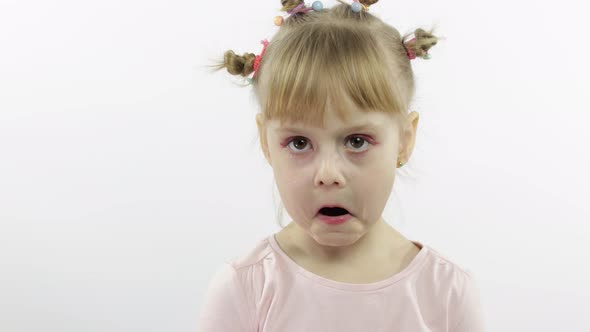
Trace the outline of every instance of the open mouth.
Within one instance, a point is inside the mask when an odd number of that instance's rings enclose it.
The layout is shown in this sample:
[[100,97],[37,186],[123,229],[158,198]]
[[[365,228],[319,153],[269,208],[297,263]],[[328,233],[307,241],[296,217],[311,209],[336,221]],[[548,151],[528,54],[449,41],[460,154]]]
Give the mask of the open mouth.
[[320,208],[319,213],[328,216],[339,216],[349,214],[348,210],[338,207],[331,208],[327,207],[325,207],[321,209]]

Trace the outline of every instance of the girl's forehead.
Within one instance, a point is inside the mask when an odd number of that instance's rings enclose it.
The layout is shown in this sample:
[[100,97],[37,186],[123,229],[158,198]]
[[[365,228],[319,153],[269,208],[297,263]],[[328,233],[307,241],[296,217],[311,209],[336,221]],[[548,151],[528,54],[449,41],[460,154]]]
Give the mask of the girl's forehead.
[[301,113],[297,114],[281,114],[280,117],[273,119],[269,121],[272,127],[277,129],[289,127],[292,128],[309,128],[326,129],[327,127],[342,126],[361,121],[367,116],[356,114],[348,114],[344,115],[340,113],[336,114],[329,110],[325,110],[324,112],[312,114],[310,110],[308,114],[303,115]]
[[334,103],[334,98],[330,95],[325,105],[287,111],[281,114],[278,114],[277,121],[278,126],[298,126],[323,128],[328,124],[341,124],[345,125],[357,122],[362,121],[368,117],[370,112],[362,110],[349,100],[344,100],[347,98],[342,98]]
[[392,114],[378,111],[366,112],[350,112],[345,119],[340,115],[325,113],[322,123],[311,123],[298,120],[294,120],[290,118],[274,119],[269,122],[269,128],[277,132],[284,132],[306,130],[328,130],[337,132],[351,130],[371,129],[375,131],[384,130],[390,127],[393,122]]
[[380,123],[387,127],[397,120],[393,110],[385,111],[366,107],[357,102],[355,102],[351,96],[341,90],[334,88],[331,93],[325,96],[325,103],[319,102],[319,104],[298,105],[299,107],[281,109],[275,112],[266,113],[268,122],[270,128],[277,130],[285,128],[297,129],[320,130],[325,130],[325,129],[338,131],[344,128],[355,127],[359,127],[365,125],[371,125],[378,128]]

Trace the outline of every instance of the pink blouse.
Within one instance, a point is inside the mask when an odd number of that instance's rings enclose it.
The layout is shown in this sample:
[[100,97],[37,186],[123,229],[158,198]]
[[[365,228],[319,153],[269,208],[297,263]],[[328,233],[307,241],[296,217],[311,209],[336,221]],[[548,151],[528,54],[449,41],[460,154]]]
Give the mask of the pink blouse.
[[273,235],[263,239],[246,255],[226,262],[212,278],[198,316],[197,332],[232,332],[236,331],[253,332],[356,332],[484,332],[484,326],[478,289],[472,272],[460,267],[433,249],[419,242],[413,241],[421,250],[403,270],[383,280],[367,284],[355,284],[339,282],[314,274],[298,265],[281,249]]

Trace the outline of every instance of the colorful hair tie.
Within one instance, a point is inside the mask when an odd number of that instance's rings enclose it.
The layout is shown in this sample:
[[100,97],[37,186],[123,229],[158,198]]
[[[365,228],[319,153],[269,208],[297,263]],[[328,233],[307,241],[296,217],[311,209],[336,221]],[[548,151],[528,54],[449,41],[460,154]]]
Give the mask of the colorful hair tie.
[[351,3],[346,2],[342,0],[336,0],[339,2],[343,4],[348,5],[350,6],[352,11],[358,13],[362,11],[368,12],[370,7],[360,2],[358,1],[360,0],[353,0],[353,2]]
[[266,38],[260,42],[264,45],[262,50],[260,54],[255,56],[255,60],[253,65],[254,73],[252,77],[253,78],[246,78],[249,83],[252,84],[255,77],[257,73],[260,63],[260,62],[266,51],[267,45],[268,47],[269,42]]
[[276,16],[274,19],[274,23],[276,26],[280,26],[286,18],[294,15],[301,12],[301,13],[305,13],[309,11],[321,11],[323,8],[323,3],[320,1],[314,1],[311,8],[307,7],[305,7],[305,3],[302,3],[291,9],[286,12],[289,14],[282,16]]
[[409,44],[416,41],[416,38],[414,33],[413,33],[409,35],[404,39],[403,44],[409,59],[412,60],[416,58],[414,51],[409,47],[408,48],[408,44]]
[[[409,59],[412,60],[416,58],[416,57],[415,53],[411,47],[408,47],[408,44],[412,44],[416,42],[417,38],[416,39],[415,33],[412,33],[406,37],[403,42],[403,44]],[[427,53],[427,50],[422,58],[425,59],[431,59],[431,55]]]
[[290,10],[287,11],[288,14],[291,15],[291,16],[296,14],[297,13],[302,12],[304,13],[308,11],[313,10],[312,8],[307,8],[305,7],[305,3],[301,3],[294,8]]

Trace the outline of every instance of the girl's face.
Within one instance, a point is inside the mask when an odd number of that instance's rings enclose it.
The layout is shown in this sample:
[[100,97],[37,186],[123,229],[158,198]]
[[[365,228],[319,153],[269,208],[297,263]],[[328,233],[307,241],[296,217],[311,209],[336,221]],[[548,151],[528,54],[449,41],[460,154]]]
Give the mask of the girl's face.
[[[392,115],[384,112],[365,112],[352,108],[348,122],[343,122],[332,109],[328,108],[325,115],[326,128],[304,127],[295,123],[288,123],[281,127],[277,119],[263,125],[258,117],[258,124],[261,135],[266,135],[266,141],[262,144],[267,159],[272,167],[279,192],[285,207],[289,214],[298,225],[319,244],[327,246],[343,246],[352,244],[365,235],[374,224],[381,221],[381,216],[393,186],[400,147],[398,128]],[[336,225],[329,225],[318,219],[318,211],[325,205],[339,205],[348,210],[353,217],[344,223]]]

